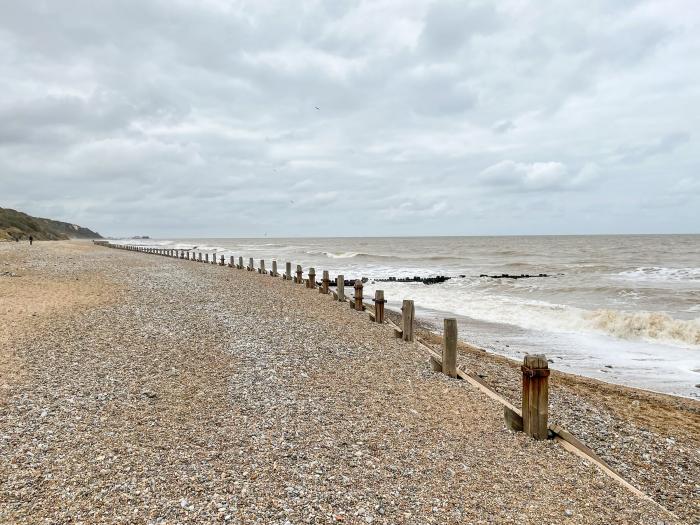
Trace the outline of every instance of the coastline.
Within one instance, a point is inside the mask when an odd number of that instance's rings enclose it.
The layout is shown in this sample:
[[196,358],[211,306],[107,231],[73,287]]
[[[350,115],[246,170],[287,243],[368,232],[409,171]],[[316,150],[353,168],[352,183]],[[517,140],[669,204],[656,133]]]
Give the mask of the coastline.
[[[365,293],[371,296],[376,288],[384,291],[389,307],[399,308],[402,299],[414,299],[417,314],[433,321],[440,331],[443,317],[456,317],[460,338],[493,352],[521,359],[525,353],[544,353],[554,361],[553,368],[609,382],[699,399],[700,320],[697,315],[698,270],[697,236],[653,236],[609,238],[584,237],[574,240],[558,237],[537,238],[527,237],[495,238],[452,238],[448,241],[433,237],[344,239],[340,238],[190,239],[183,238],[124,241],[148,248],[193,248],[205,254],[283,261],[329,271],[332,276],[343,274],[347,279],[366,278]],[[511,280],[483,278],[483,274],[510,274],[546,272],[548,278]],[[391,279],[425,277],[439,275],[450,279],[433,286]],[[582,242],[593,251],[580,258]]]
[[[197,440],[196,424],[219,445],[205,453],[211,462],[219,453],[235,464],[237,456],[228,454],[232,434],[237,448],[259,460],[286,442],[285,432],[303,427],[302,437],[313,434],[312,421],[343,436],[346,446],[336,440],[318,474],[311,470],[303,486],[320,483],[326,493],[334,460],[351,469],[353,458],[365,458],[382,472],[395,459],[393,447],[406,438],[418,451],[413,474],[401,482],[436,484],[446,471],[434,478],[441,443],[456,455],[452,438],[478,456],[486,452],[506,458],[493,479],[464,453],[458,457],[469,464],[466,474],[452,472],[449,483],[455,493],[444,498],[455,505],[470,491],[479,495],[490,488],[508,502],[516,487],[506,479],[506,469],[518,481],[522,466],[511,463],[524,452],[548,454],[551,465],[535,459],[528,466],[538,475],[527,483],[544,491],[532,510],[511,501],[511,512],[559,520],[565,515],[560,493],[546,483],[548,468],[558,472],[572,495],[573,521],[586,523],[584,500],[596,502],[596,517],[650,523],[673,520],[631,497],[591,467],[571,457],[552,443],[534,443],[504,430],[500,410],[477,393],[428,372],[425,357],[390,338],[381,328],[321,296],[269,277],[217,267],[103,249],[83,243],[38,244],[42,260],[27,260],[28,250],[0,247],[2,261],[31,275],[48,276],[47,281],[66,281],[77,299],[69,305],[52,303],[38,290],[22,297],[23,311],[5,310],[15,325],[5,334],[12,352],[9,357],[22,372],[10,378],[3,404],[2,423],[26,421],[27,414],[12,409],[20,391],[31,398],[37,386],[32,380],[47,377],[40,360],[31,342],[45,337],[60,345],[51,358],[66,366],[63,373],[76,372],[77,356],[88,357],[70,342],[86,339],[105,365],[88,358],[88,376],[97,368],[109,377],[110,363],[116,376],[134,369],[125,356],[156,373],[167,393],[147,384],[152,381],[137,371],[137,380],[117,377],[133,383],[125,398],[116,395],[113,419],[130,410],[128,403],[146,412],[142,424],[156,416],[155,403],[163,413],[160,422],[174,431],[169,443],[176,446],[184,438]],[[693,484],[700,470],[696,456],[700,423],[700,402],[610,384],[553,371],[550,418],[564,423],[634,484],[684,520],[700,517],[697,492]],[[460,357],[502,393],[516,402],[518,377],[512,361],[461,345]],[[387,515],[378,512],[376,496],[346,506],[366,511],[353,515],[343,511],[344,521],[359,522],[371,513],[374,521],[415,523],[418,517],[455,517],[440,506],[435,514],[428,503],[433,495],[419,490],[419,509],[382,507]],[[263,464],[243,462],[240,479],[229,480],[238,499],[243,501],[243,488],[257,485],[305,501],[302,489],[273,486],[273,473]],[[261,453],[247,448],[246,439],[256,441],[256,434],[225,425],[226,436],[212,430],[213,422],[248,417],[263,438]],[[208,507],[183,496],[188,502],[171,511],[178,521],[196,519],[192,513]],[[24,500],[14,475],[8,483],[14,500],[10,517],[22,516]],[[178,363],[191,367],[185,385],[168,383],[173,364],[180,379],[183,373]],[[107,319],[116,312],[115,323],[123,329],[120,336],[89,318]],[[298,477],[293,463],[276,456],[285,478]],[[370,483],[379,493],[394,485],[379,475]],[[310,443],[294,450],[295,458],[308,453],[321,463]],[[435,406],[448,393],[455,398],[435,414]],[[43,323],[61,325],[57,333],[42,332]],[[462,508],[462,518],[478,519],[475,509]],[[141,442],[138,434],[130,433],[123,446]],[[346,420],[349,428],[327,418],[324,412]],[[350,457],[332,455],[339,448],[351,448]],[[473,477],[482,485],[498,479],[498,487],[475,487]],[[317,398],[324,392],[334,401],[327,407]],[[185,415],[186,429],[168,417]],[[251,479],[254,466],[270,475]],[[331,356],[333,367],[319,358],[319,350]],[[12,437],[15,448],[31,434]],[[375,427],[396,438],[384,442]],[[394,499],[405,505],[410,497],[403,493]],[[272,421],[286,425],[287,430],[266,426]],[[50,398],[51,388],[62,389],[55,381],[43,393]],[[482,515],[504,511],[484,506]],[[121,318],[141,311],[144,319]],[[88,416],[97,413],[92,405],[83,408]],[[88,284],[78,290],[71,277]],[[399,422],[411,431],[400,437]],[[179,332],[169,315],[183,322]],[[86,385],[73,376],[78,392]],[[14,448],[3,452],[18,460]],[[162,503],[145,502],[150,511]],[[86,512],[86,500],[74,501]],[[61,410],[75,410],[58,400]],[[211,415],[196,414],[196,410],[211,410]],[[369,431],[368,443],[358,436]],[[125,355],[113,354],[112,344]],[[93,431],[79,424],[82,434]],[[390,406],[396,394],[399,407]],[[151,457],[142,449],[137,457]],[[317,333],[320,322],[327,333]],[[293,408],[310,405],[311,411]],[[178,502],[174,494],[164,500]],[[65,249],[64,260],[56,254]]]

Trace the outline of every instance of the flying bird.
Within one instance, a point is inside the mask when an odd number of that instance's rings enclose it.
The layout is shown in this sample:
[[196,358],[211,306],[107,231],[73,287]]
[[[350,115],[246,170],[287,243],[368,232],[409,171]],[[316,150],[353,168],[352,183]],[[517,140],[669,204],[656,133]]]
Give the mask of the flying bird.
[[319,110],[321,109],[317,106],[315,106],[316,111],[317,110]]

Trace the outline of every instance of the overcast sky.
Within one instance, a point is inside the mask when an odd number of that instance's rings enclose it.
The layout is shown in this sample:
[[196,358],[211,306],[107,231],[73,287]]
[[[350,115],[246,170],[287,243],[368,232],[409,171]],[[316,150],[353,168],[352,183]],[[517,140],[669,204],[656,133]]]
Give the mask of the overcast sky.
[[700,12],[696,0],[429,2],[399,0],[291,2],[201,0],[71,1],[0,0],[0,206],[85,225],[105,235],[222,236],[612,233],[700,232]]

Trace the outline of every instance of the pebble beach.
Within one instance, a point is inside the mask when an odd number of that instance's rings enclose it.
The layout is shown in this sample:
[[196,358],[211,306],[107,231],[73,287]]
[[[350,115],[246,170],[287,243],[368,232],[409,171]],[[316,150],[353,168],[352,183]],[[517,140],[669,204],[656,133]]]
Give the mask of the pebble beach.
[[[391,326],[369,323],[367,316],[314,291],[268,275],[66,241],[28,244],[0,243],[0,523],[287,524],[316,523],[638,523],[643,524],[700,523],[700,402],[609,385],[560,373],[552,373],[550,418],[576,434],[652,501],[635,496],[590,463],[566,451],[554,441],[537,442],[505,428],[502,407],[465,382],[432,372],[423,348],[394,338]],[[492,387],[518,404],[518,370],[510,361],[463,346],[459,363],[480,372]]]

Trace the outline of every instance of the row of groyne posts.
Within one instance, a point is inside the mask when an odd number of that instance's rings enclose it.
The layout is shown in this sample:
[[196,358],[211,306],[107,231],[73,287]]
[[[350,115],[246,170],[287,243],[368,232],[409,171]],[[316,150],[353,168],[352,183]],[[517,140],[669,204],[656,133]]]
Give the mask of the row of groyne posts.
[[[458,336],[456,318],[444,318],[444,331],[441,355],[417,337],[414,330],[415,309],[413,300],[403,300],[401,312],[401,328],[385,317],[384,306],[386,302],[383,290],[375,290],[374,306],[364,304],[362,280],[346,281],[343,275],[338,275],[334,284],[330,281],[329,271],[323,271],[321,283],[317,282],[315,269],[310,267],[304,280],[302,265],[296,265],[296,271],[292,275],[292,262],[286,262],[284,274],[279,274],[276,260],[272,260],[270,272],[266,269],[264,260],[260,260],[259,267],[255,268],[253,258],[249,258],[247,266],[243,264],[243,257],[238,257],[237,263],[232,255],[227,264],[223,255],[217,260],[216,256],[190,250],[123,245],[100,240],[93,243],[106,247],[212,264],[269,275],[297,284],[303,284],[310,289],[318,289],[320,293],[331,295],[336,301],[349,303],[352,309],[362,312],[369,308],[370,321],[392,325],[397,338],[420,345],[430,356],[430,363],[433,370],[454,378],[460,378],[503,406],[506,425],[510,430],[523,431],[536,440],[552,438],[570,452],[595,464],[608,476],[639,497],[648,501],[672,515],[669,511],[627,481],[590,448],[561,426],[548,424],[549,384],[549,374],[548,361],[544,355],[526,355],[522,364],[522,404],[520,410],[486,384],[478,374],[457,365]],[[353,299],[345,299],[345,285],[354,287]],[[330,290],[332,283],[337,287],[335,291]]]
[[[376,290],[369,316],[372,322],[393,324],[395,337],[407,342],[418,342],[430,352],[430,363],[433,371],[444,373],[450,377],[465,379],[504,406],[504,416],[509,429],[523,432],[535,439],[542,440],[554,436],[548,425],[548,380],[550,372],[545,355],[526,355],[522,365],[522,412],[489,388],[477,374],[463,370],[457,366],[458,331],[456,318],[444,318],[442,355],[437,354],[434,350],[416,339],[414,327],[415,309],[413,300],[403,300],[401,311],[401,327],[397,326],[390,320],[385,318],[385,299],[383,290]],[[93,241],[98,245],[125,250],[174,258],[244,270],[281,278],[296,284],[302,284],[311,289],[318,289],[321,294],[329,294],[338,302],[349,302],[350,308],[364,312],[367,308],[363,295],[363,280],[346,281],[343,275],[338,275],[335,282],[331,282],[328,271],[323,271],[321,281],[317,282],[315,269],[310,267],[304,280],[302,265],[296,265],[294,274],[291,262],[286,262],[284,273],[280,274],[276,260],[272,260],[270,270],[266,270],[265,261],[261,259],[256,269],[253,257],[244,266],[244,258],[231,256],[227,262],[223,254],[217,259],[216,255],[189,250],[114,244],[107,241]],[[345,285],[353,286],[355,295],[351,298],[345,298]]]

